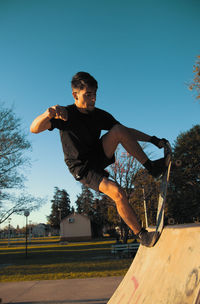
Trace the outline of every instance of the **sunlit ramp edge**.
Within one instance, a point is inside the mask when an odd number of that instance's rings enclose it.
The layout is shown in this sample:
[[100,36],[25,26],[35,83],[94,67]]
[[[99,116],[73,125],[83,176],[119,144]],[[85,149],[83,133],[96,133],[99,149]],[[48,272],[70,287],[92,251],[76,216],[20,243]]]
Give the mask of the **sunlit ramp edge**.
[[183,225],[169,226],[165,227],[157,244],[150,249],[141,245],[127,273],[117,289],[107,304],[150,304],[154,303],[159,304],[200,304],[200,224],[189,224],[187,225]]

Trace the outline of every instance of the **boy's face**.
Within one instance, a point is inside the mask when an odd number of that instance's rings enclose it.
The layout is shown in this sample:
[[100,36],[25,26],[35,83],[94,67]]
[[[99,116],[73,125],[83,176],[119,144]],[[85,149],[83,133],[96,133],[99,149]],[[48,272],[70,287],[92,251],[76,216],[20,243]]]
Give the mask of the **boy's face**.
[[84,89],[75,91],[74,89],[73,93],[72,93],[75,100],[75,102],[76,106],[84,112],[89,112],[93,111],[95,107],[96,97],[96,88],[86,87]]

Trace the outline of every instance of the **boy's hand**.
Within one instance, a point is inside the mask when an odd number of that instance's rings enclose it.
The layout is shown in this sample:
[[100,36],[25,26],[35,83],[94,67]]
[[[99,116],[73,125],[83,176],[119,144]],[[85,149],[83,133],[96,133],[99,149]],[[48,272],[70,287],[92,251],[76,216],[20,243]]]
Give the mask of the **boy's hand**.
[[152,136],[150,140],[150,142],[156,146],[161,149],[162,148],[169,142],[164,138],[160,139],[155,136]]
[[68,112],[65,107],[57,105],[56,105],[54,106],[53,106],[47,109],[46,113],[49,118],[52,119],[50,118],[60,119],[66,121],[68,120]]

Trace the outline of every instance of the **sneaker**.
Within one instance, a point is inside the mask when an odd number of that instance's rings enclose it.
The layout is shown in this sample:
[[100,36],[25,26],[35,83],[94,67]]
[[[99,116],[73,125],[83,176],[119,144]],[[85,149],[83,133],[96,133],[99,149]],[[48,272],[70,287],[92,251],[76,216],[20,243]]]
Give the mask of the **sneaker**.
[[151,161],[152,166],[151,166],[150,170],[148,170],[151,175],[155,178],[160,178],[165,173],[167,169],[166,161],[167,155],[166,157],[153,161]]
[[138,235],[137,235],[141,245],[148,247],[153,247],[155,244],[158,238],[159,234],[158,232],[148,232],[146,229],[142,228]]

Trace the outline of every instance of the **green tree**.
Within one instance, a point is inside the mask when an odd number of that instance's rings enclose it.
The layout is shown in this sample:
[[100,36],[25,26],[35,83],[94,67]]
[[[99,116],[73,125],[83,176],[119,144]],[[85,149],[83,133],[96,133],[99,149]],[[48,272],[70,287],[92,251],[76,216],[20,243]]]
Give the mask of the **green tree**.
[[71,212],[70,200],[69,195],[66,190],[62,189],[61,191],[58,187],[55,187],[53,199],[51,201],[52,204],[51,209],[51,214],[47,217],[48,221],[52,227],[57,228],[61,227],[60,226],[60,221],[64,218],[68,216]]
[[200,125],[196,125],[188,131],[181,133],[177,138],[173,150],[174,161],[180,160],[182,166],[173,166],[171,173],[170,179],[170,183],[168,203],[168,209],[169,216],[175,218],[176,222],[180,223],[184,223],[193,222],[195,217],[200,219],[200,203],[199,205],[200,197]]
[[107,218],[107,211],[108,207],[107,203],[107,199],[104,195],[99,195],[95,197],[92,191],[88,188],[86,186],[82,185],[82,190],[81,194],[77,196],[77,199],[75,203],[77,207],[76,209],[79,214],[85,214],[90,218],[91,222],[92,236],[95,237],[102,237],[103,233],[103,227],[108,223]]
[[77,197],[77,199],[75,203],[77,207],[76,209],[79,214],[85,214],[92,217],[93,213],[94,195],[90,189],[84,185],[82,185],[82,192]]
[[91,217],[92,223],[93,235],[96,237],[102,237],[103,235],[103,228],[106,227],[110,226],[111,224],[108,217],[108,210],[111,205],[113,205],[113,202],[109,198],[104,195],[100,194],[99,197],[95,198],[94,201],[93,206],[93,210],[92,219]]

